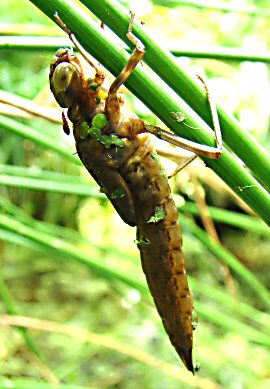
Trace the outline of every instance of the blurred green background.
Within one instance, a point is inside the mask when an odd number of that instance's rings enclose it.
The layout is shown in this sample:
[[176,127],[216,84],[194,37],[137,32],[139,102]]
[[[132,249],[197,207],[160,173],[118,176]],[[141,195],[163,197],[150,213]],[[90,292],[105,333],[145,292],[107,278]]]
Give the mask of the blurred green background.
[[[6,102],[0,104],[0,208],[0,255],[1,265],[0,288],[0,386],[12,388],[50,388],[52,383],[64,388],[169,388],[220,388],[239,389],[268,388],[270,384],[270,341],[269,290],[270,279],[269,264],[270,246],[269,229],[252,214],[203,163],[197,161],[172,180],[172,186],[181,214],[185,256],[199,321],[196,333],[196,354],[202,368],[195,378],[184,369],[166,335],[147,288],[135,242],[135,229],[124,224],[77,159],[72,139],[63,134],[61,125],[17,109]],[[209,7],[214,2],[178,1],[140,1],[135,2],[121,1],[129,9],[135,9],[138,20],[143,20],[156,41],[174,52],[203,50],[204,54],[179,55],[179,62],[190,74],[206,74],[211,88],[220,105],[237,117],[243,126],[269,151],[269,119],[270,97],[269,74],[270,14],[267,1],[215,2],[215,8]],[[53,42],[45,48],[28,40],[27,36],[36,36],[43,42],[44,37],[63,36],[62,31],[27,0],[4,0],[1,4],[0,29],[0,97],[2,103],[8,97],[3,91],[28,99],[44,107],[48,116],[54,115],[61,120],[61,112],[49,90],[48,75],[50,62],[56,50]],[[149,110],[133,96],[125,92],[126,108],[134,111],[148,122],[158,123]],[[203,231],[213,220],[222,246],[216,246]],[[5,314],[19,315],[23,327],[17,328],[5,322]],[[241,52],[234,51],[230,58],[224,53],[222,62],[216,52],[224,47],[241,48]],[[165,168],[171,173],[176,164],[164,158]],[[203,221],[200,215],[205,210],[210,212],[210,221]],[[238,60],[244,49],[248,61]],[[259,63],[250,57],[262,53]],[[27,322],[26,317],[44,320]],[[15,37],[15,45],[7,44]],[[11,102],[15,102],[14,95],[9,96]],[[79,329],[89,330],[88,335]]]

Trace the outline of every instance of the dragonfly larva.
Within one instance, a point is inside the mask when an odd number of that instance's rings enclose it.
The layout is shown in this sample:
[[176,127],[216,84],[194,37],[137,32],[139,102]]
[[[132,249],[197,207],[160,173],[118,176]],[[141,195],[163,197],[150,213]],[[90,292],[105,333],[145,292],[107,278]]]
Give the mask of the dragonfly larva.
[[[87,169],[107,196],[123,220],[131,226],[137,226],[137,245],[140,251],[143,270],[150,290],[166,331],[172,343],[188,370],[194,373],[194,367],[192,354],[193,340],[192,316],[194,310],[193,301],[188,284],[185,267],[185,261],[182,249],[182,237],[178,220],[178,212],[172,197],[168,179],[160,163],[149,134],[154,134],[169,142],[212,158],[218,158],[221,153],[221,141],[218,133],[217,137],[217,147],[202,146],[182,139],[169,132],[148,124],[134,114],[121,113],[122,98],[118,96],[119,87],[125,82],[144,55],[144,45],[131,33],[134,15],[132,14],[127,37],[137,46],[125,67],[109,88],[105,102],[100,99],[100,92],[106,75],[92,60],[73,34],[56,14],[56,19],[82,55],[95,70],[95,76],[91,79],[85,77],[80,62],[71,49],[59,49],[50,64],[50,86],[55,98],[61,107],[68,108],[67,116],[73,124],[73,129],[78,155]],[[68,122],[63,114],[63,127],[65,132],[69,133]]]

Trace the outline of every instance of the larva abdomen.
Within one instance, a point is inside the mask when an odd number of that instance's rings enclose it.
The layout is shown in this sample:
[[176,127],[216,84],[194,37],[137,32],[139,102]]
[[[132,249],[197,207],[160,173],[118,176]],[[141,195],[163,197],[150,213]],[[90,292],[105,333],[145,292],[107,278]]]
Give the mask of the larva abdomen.
[[132,197],[135,211],[137,228],[137,241],[141,256],[142,266],[152,295],[166,331],[173,345],[184,363],[189,370],[194,372],[192,357],[192,346],[193,340],[192,323],[193,301],[188,285],[185,267],[185,262],[182,250],[182,237],[178,217],[178,212],[172,197],[167,178],[157,158],[152,144],[147,135],[136,138],[139,145],[136,151],[120,170],[123,177],[128,183]]

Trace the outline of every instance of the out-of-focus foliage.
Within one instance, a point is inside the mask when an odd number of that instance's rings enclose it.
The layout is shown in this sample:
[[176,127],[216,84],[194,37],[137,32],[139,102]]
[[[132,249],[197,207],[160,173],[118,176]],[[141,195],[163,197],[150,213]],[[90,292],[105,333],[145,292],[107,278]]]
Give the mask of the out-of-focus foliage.
[[[193,235],[189,223],[184,223],[184,249],[195,300],[200,318],[196,336],[198,358],[202,367],[197,379],[178,367],[180,363],[165,334],[146,287],[135,242],[135,231],[123,223],[105,198],[99,194],[93,181],[84,170],[56,153],[3,130],[0,122],[0,164],[31,168],[25,172],[25,183],[18,186],[6,183],[13,174],[1,171],[0,182],[6,180],[0,187],[1,211],[8,219],[2,219],[0,234],[1,283],[0,292],[0,314],[13,313],[87,329],[97,334],[96,342],[80,341],[74,334],[68,337],[56,331],[50,332],[44,323],[43,331],[28,330],[30,341],[24,333],[7,326],[2,326],[0,338],[0,373],[7,387],[17,387],[15,378],[32,379],[25,384],[37,388],[37,381],[44,382],[60,382],[74,387],[121,388],[198,388],[268,388],[270,383],[269,364],[269,316],[262,314],[267,309],[238,274],[221,265],[215,256],[198,237]],[[159,43],[176,50],[179,43],[192,47],[213,45],[266,50],[270,45],[270,19],[259,16],[184,6],[165,7],[146,0],[134,2],[123,1],[128,8],[136,9],[137,17],[145,21],[148,29]],[[269,66],[264,63],[230,62],[179,57],[179,62],[193,74],[207,74],[211,88],[220,104],[235,115],[241,122],[269,150],[269,115],[270,99]],[[48,83],[49,64],[54,52],[43,53],[21,50],[16,51],[0,48],[0,89],[31,99],[45,106],[56,106],[50,93]],[[269,261],[270,247],[268,233],[259,235],[242,222],[242,228],[219,222],[217,217],[216,224],[221,242],[265,285],[269,285]],[[207,203],[233,211],[246,212],[239,204],[206,168],[197,165],[182,172],[172,184],[175,192],[182,194],[177,203],[197,201],[198,191],[205,190]],[[41,35],[57,35],[59,30],[27,0],[5,0],[1,2],[0,34]],[[58,142],[69,143],[60,126],[32,117],[15,119],[53,137],[57,132]],[[54,183],[93,184],[95,193],[89,188],[89,198],[79,187],[76,195],[65,189],[54,191]],[[156,120],[140,102],[131,96],[126,96],[127,107],[152,122]],[[243,6],[248,5],[267,8],[268,1],[242,1]],[[40,174],[43,179],[32,189],[31,175]],[[97,335],[108,334],[107,348]],[[125,345],[130,345],[135,353],[126,352]],[[42,354],[40,363],[35,356],[35,350]],[[60,173],[57,177],[48,175],[47,171]],[[195,221],[202,227],[201,219],[195,216]],[[192,216],[185,210],[186,215],[192,220]]]

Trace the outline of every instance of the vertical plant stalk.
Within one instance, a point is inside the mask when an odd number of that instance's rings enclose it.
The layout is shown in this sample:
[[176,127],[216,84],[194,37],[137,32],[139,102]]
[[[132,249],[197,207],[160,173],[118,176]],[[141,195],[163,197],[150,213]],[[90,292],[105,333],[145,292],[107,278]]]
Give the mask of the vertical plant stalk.
[[[140,24],[134,24],[134,34],[144,43],[146,50],[143,60],[197,113],[212,128],[212,121],[205,97],[204,91],[197,82],[186,73],[177,63],[169,51],[162,49]],[[245,163],[254,174],[258,180],[270,190],[270,159],[268,154],[255,138],[241,127],[239,122],[231,115],[227,114],[221,107],[217,107],[224,141]],[[116,0],[81,0],[89,9],[92,12],[120,37],[129,47],[133,49],[131,43],[127,40],[126,36],[129,20],[128,10],[124,7]],[[189,130],[182,128],[178,132],[181,136],[189,138]]]

